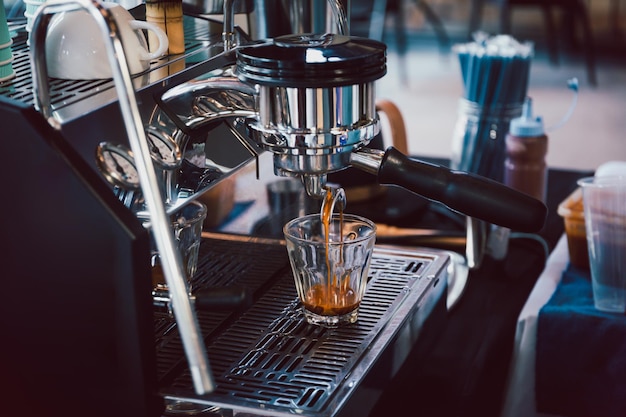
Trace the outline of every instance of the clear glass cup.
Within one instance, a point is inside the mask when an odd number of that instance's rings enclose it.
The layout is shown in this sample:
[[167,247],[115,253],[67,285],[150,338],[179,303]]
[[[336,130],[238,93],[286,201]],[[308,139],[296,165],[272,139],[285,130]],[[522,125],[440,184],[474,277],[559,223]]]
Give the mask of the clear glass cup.
[[[201,242],[203,222],[207,215],[207,207],[203,203],[196,201],[192,201],[184,206],[172,216],[172,227],[177,248],[181,256],[182,265],[186,274],[188,290],[190,292],[192,288],[192,279],[195,274],[197,269],[199,250]],[[153,292],[166,293],[168,289],[161,265],[158,251],[154,242],[152,242],[152,253],[151,257]]]
[[374,223],[363,217],[347,214],[336,214],[330,217],[326,233],[320,213],[296,218],[286,224],[283,230],[298,296],[301,302],[306,320],[312,324],[332,327],[357,322],[359,307],[365,293],[369,268],[375,242],[376,228]]

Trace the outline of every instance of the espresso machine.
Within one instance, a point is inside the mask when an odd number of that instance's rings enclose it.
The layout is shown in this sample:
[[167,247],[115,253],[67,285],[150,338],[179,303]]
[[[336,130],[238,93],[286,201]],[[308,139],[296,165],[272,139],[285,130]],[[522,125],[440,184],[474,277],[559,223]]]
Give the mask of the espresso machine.
[[[165,415],[258,416],[304,415],[313,416],[364,415],[405,360],[424,323],[444,315],[447,279],[454,269],[445,251],[380,246],[375,249],[367,290],[356,325],[331,330],[307,325],[300,314],[284,244],[278,240],[216,234],[203,239],[194,286],[207,297],[186,292],[180,256],[175,249],[167,217],[269,151],[272,155],[275,174],[300,178],[310,196],[322,198],[329,174],[352,166],[375,175],[381,183],[398,185],[471,216],[514,229],[534,232],[543,226],[544,204],[489,180],[409,158],[392,148],[382,151],[366,147],[380,129],[375,107],[375,81],[386,74],[385,44],[349,35],[349,4],[335,1],[247,2],[243,9],[258,21],[247,33],[233,24],[237,1],[223,1],[223,22],[212,20],[203,13],[185,13],[185,53],[153,60],[148,71],[130,76],[114,19],[98,2],[87,0],[50,0],[38,10],[30,36],[19,30],[13,45],[16,78],[0,85],[0,114],[8,156],[2,172],[11,190],[2,218],[6,301],[2,303],[3,409],[14,415],[160,416]],[[47,77],[45,47],[46,29],[52,15],[79,9],[87,10],[98,23],[106,42],[114,78],[103,80],[60,80]],[[169,292],[165,313],[158,308],[152,293],[150,258],[151,237],[160,251]],[[199,169],[184,156],[200,145],[207,165]],[[145,8],[141,5],[130,10],[137,19],[145,19]],[[286,16],[281,26],[268,23],[271,16]],[[282,13],[266,13],[270,4]]]

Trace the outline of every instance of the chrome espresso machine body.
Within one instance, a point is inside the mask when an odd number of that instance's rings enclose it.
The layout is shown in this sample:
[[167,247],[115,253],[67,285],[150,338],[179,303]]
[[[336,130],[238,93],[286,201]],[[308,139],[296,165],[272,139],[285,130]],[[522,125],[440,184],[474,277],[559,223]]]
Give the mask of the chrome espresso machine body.
[[[210,236],[203,240],[194,287],[216,291],[242,285],[251,293],[248,305],[200,310],[185,291],[180,257],[174,251],[167,216],[252,161],[262,152],[272,151],[277,174],[301,176],[311,196],[323,193],[326,174],[353,165],[375,173],[383,180],[418,190],[425,196],[508,225],[533,228],[544,213],[526,198],[511,193],[511,199],[533,213],[500,215],[502,206],[483,197],[504,190],[492,183],[406,158],[392,149],[383,153],[363,148],[378,130],[371,82],[385,74],[384,53],[373,43],[373,54],[381,60],[368,80],[336,82],[328,85],[307,85],[299,76],[303,62],[288,62],[294,72],[282,71],[284,61],[271,54],[299,50],[314,58],[326,44],[362,47],[370,41],[323,34],[254,40],[232,26],[232,1],[225,1],[224,25],[197,14],[184,16],[186,53],[153,61],[148,71],[131,77],[125,67],[124,52],[111,16],[95,2],[50,0],[38,13],[29,44],[23,31],[14,40],[16,78],[0,86],[0,119],[7,158],[2,173],[10,193],[2,215],[4,286],[7,296],[0,310],[5,337],[2,346],[3,411],[11,415],[152,416],[180,413],[230,416],[299,415],[313,416],[364,415],[404,361],[426,322],[445,315],[445,292],[452,265],[446,252],[379,247],[375,251],[367,290],[357,325],[336,329],[310,327],[301,317],[285,248],[280,241],[240,236]],[[47,79],[42,52],[46,26],[53,13],[86,8],[109,36],[114,80],[75,81]],[[156,311],[152,294],[150,259],[150,233],[155,238],[171,294],[172,315]],[[317,102],[350,103],[348,113],[314,115],[298,104]],[[187,164],[185,154],[199,144],[209,165],[201,170]],[[142,5],[131,10],[138,19],[146,18]],[[310,131],[309,120],[322,122]],[[150,231],[141,223],[148,215]],[[347,129],[341,120],[351,120]]]

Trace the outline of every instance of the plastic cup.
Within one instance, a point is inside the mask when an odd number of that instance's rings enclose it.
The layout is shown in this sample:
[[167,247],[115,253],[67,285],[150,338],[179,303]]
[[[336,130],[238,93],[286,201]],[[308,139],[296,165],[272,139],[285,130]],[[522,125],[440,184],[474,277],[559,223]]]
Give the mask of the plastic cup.
[[44,0],[23,0],[23,2],[25,6],[25,14],[27,14],[32,17],[40,6],[46,1]]
[[595,308],[602,311],[621,313],[626,312],[626,176],[611,176],[607,177],[590,177],[579,180],[578,185],[582,188],[585,222],[594,301]]
[[354,215],[333,215],[329,222],[329,234],[325,233],[320,214],[312,214],[294,219],[286,224],[283,230],[298,297],[302,305],[304,315],[308,323],[328,327],[335,327],[357,321],[359,307],[365,293],[369,268],[375,241],[376,226],[370,220]]
[[3,82],[11,79],[15,77],[16,75],[15,71],[12,64],[13,60],[13,59],[12,55],[8,60],[0,62],[0,82]]
[[12,44],[13,44],[12,40],[11,40],[5,44],[0,45],[0,65],[4,65],[13,58]]
[[11,41],[10,32],[8,26],[5,8],[3,0],[0,0],[0,45],[5,45]]
[[30,32],[32,28],[33,18],[37,10],[46,0],[23,0],[25,7],[24,15],[27,19],[27,23],[26,28],[27,32]]

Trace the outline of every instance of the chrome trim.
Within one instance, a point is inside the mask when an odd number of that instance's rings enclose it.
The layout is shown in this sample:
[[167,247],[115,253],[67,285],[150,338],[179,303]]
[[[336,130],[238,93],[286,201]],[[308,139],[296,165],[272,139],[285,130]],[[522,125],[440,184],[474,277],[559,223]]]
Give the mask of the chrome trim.
[[152,160],[139,110],[125,53],[114,17],[97,0],[50,0],[41,6],[35,14],[31,33],[33,45],[31,57],[31,64],[34,69],[33,87],[35,98],[35,106],[54,129],[60,129],[60,123],[54,116],[50,100],[45,45],[45,41],[48,25],[53,14],[82,8],[91,14],[101,30],[112,71],[121,111],[131,148],[136,159],[141,188],[149,210],[153,234],[163,265],[164,273],[173,302],[174,311],[185,349],[196,392],[200,394],[211,392],[214,388],[214,382],[210,370],[207,356],[200,332],[195,311],[187,294],[185,273],[182,267],[181,257],[176,247],[162,198],[156,173]]

